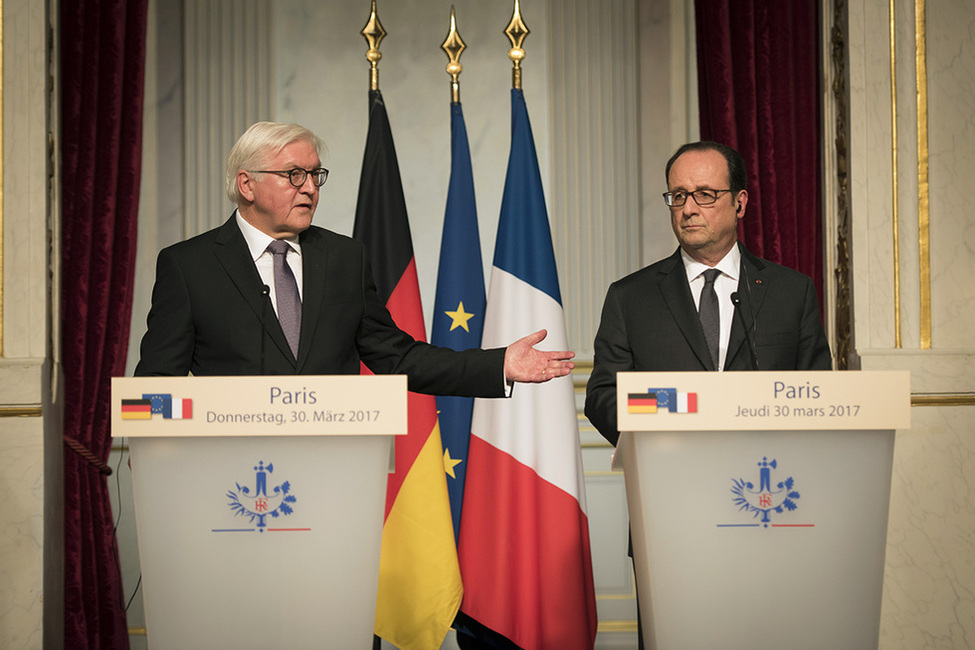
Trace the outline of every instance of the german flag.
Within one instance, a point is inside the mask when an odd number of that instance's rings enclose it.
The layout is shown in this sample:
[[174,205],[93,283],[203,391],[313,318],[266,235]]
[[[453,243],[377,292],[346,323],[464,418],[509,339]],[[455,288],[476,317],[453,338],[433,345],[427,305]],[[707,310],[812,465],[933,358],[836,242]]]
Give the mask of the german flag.
[[[409,392],[408,397],[408,436],[398,436],[395,445],[395,472],[388,476],[386,505],[381,550],[374,633],[402,650],[440,648],[460,607],[463,592],[457,555],[435,397]],[[398,327],[420,341],[426,339],[417,275],[403,189],[388,117],[381,92],[374,90],[369,93],[369,124],[352,237],[365,243],[378,292]]]
[[627,408],[628,413],[657,413],[657,398],[656,393],[628,393]]
[[150,419],[152,411],[151,399],[122,399],[121,414],[122,419]]

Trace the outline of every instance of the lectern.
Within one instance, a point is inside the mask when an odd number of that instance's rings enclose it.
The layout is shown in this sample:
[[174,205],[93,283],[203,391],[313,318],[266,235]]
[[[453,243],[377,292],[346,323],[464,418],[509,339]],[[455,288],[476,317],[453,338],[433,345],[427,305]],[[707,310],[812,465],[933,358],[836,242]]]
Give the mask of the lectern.
[[180,377],[114,378],[112,386],[112,429],[114,438],[127,438],[131,453],[132,477],[149,649],[156,650],[196,648],[367,648],[372,642],[387,475],[392,465],[393,436],[407,433],[405,376],[286,377]]
[[910,427],[910,373],[896,372],[803,372],[619,373],[618,380],[618,419],[621,436],[613,464],[625,474],[641,620],[646,647],[661,649],[876,649],[878,642],[894,431]]

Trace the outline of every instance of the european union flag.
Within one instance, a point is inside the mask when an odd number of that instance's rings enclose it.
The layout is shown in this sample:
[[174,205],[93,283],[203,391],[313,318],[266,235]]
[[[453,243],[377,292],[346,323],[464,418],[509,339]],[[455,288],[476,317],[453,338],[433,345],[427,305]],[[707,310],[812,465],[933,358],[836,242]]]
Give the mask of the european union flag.
[[657,397],[657,405],[658,411],[667,410],[670,412],[677,412],[677,392],[675,388],[650,388],[647,393],[655,393]]
[[[469,146],[461,103],[451,103],[451,169],[442,238],[432,329],[431,344],[458,350],[480,347],[486,298]],[[456,539],[459,532],[473,404],[472,398],[438,396],[436,400],[448,477],[447,481]]]
[[151,413],[158,414],[164,414],[167,409],[171,404],[171,394],[143,394],[143,399],[149,400],[151,405]]

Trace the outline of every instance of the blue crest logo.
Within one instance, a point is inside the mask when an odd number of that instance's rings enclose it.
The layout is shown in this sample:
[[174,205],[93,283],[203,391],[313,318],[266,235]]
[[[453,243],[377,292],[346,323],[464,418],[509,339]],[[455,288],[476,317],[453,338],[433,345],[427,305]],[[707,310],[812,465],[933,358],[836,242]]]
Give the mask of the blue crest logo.
[[754,483],[741,478],[732,480],[733,486],[731,491],[733,496],[732,500],[738,506],[740,511],[750,512],[754,518],[761,516],[761,525],[768,529],[772,513],[780,514],[786,511],[795,511],[800,494],[795,488],[795,482],[792,476],[773,484],[772,471],[778,468],[776,459],[770,461],[764,457],[758,464],[759,470],[759,482],[757,488]]
[[259,532],[265,532],[268,516],[275,519],[283,515],[289,515],[294,512],[293,507],[297,498],[290,493],[291,487],[287,480],[271,489],[268,484],[268,475],[274,472],[272,463],[265,464],[261,460],[258,465],[254,469],[256,473],[253,488],[236,483],[235,488],[228,491],[226,495],[229,499],[228,505],[235,515],[249,518],[250,523],[255,523]]

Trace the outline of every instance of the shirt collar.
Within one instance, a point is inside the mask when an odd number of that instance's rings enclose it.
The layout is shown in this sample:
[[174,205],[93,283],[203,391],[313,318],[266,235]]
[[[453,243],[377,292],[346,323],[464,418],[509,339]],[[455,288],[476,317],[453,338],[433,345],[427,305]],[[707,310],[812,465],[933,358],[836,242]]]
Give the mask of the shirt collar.
[[[249,250],[252,260],[256,261],[259,258],[264,254],[268,246],[274,239],[252,225],[243,218],[237,209],[235,213],[236,222],[242,233]],[[296,253],[300,255],[301,251],[297,238],[285,239]]]
[[693,259],[681,247],[680,252],[687,277],[689,281],[693,281],[710,268],[715,268],[736,282],[738,281],[741,258],[739,247],[736,243],[715,267],[710,267]]

